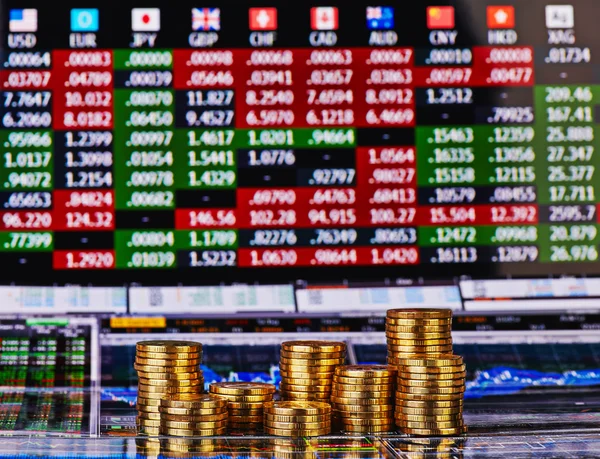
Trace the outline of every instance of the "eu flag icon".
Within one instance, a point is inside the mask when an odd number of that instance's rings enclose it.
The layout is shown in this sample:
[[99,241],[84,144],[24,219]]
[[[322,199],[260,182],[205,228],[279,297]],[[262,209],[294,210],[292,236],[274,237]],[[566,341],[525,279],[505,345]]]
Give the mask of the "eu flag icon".
[[71,10],[71,32],[97,32],[99,29],[99,13],[98,9],[92,8],[76,8]]

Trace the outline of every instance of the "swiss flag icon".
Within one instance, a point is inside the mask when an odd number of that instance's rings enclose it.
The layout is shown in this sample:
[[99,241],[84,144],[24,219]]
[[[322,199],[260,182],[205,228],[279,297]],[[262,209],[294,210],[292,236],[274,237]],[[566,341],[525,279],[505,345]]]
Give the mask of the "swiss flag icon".
[[270,31],[277,30],[277,8],[268,7],[270,8],[250,8],[249,13],[249,24],[250,30],[255,31]]
[[339,29],[339,11],[337,7],[315,7],[311,9],[311,29],[317,31],[331,31]]

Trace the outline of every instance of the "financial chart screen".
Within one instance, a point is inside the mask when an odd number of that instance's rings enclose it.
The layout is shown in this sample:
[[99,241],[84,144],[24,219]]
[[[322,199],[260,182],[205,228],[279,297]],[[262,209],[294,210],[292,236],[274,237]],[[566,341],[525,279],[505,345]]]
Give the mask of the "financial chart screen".
[[592,2],[504,1],[342,2],[147,1],[59,2],[2,0],[1,4],[0,249],[13,278],[31,277],[32,268],[52,280],[63,278],[113,282],[142,281],[304,278],[328,276],[362,276],[388,272],[413,276],[500,273],[600,272],[598,261],[598,128],[600,89],[596,3]]

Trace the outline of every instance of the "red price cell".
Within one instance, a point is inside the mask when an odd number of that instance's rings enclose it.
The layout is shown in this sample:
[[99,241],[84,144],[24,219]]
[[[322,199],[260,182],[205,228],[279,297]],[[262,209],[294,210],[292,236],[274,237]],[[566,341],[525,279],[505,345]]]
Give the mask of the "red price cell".
[[378,247],[369,249],[370,251],[372,265],[386,265],[390,266],[397,265],[414,265],[418,264],[420,260],[420,256],[418,248],[414,247]]
[[33,212],[21,211],[19,212],[4,212],[0,213],[0,229],[5,230],[45,230],[53,228],[53,218],[51,212]]
[[383,88],[379,89],[368,89],[365,93],[365,102],[367,106],[388,106],[409,105],[414,107],[415,102],[414,99],[414,90],[407,88]]
[[236,211],[229,209],[177,209],[175,215],[176,229],[192,229],[203,228],[207,229],[230,228],[235,227],[237,222]]
[[316,49],[308,52],[310,54],[306,55],[301,51],[296,53],[302,65],[304,63],[308,66],[321,66],[326,67],[331,66],[333,67],[348,66],[353,64],[355,60],[355,52],[350,49]]
[[68,211],[63,213],[56,212],[54,216],[54,229],[60,231],[111,231],[115,229],[115,217],[113,211]]
[[90,89],[113,88],[113,78],[112,71],[104,70],[74,70],[66,74],[64,78],[59,78],[59,81],[62,81],[62,86],[66,88],[81,89]]
[[111,91],[65,91],[63,95],[64,106],[67,110],[111,108],[113,107],[113,95]]
[[415,186],[411,187],[383,187],[374,189],[372,192],[361,194],[362,202],[370,206],[395,205],[415,205],[417,202],[417,191]]
[[268,209],[261,208],[255,210],[243,211],[239,209],[237,214],[238,218],[238,228],[253,228],[284,227],[297,226],[298,222],[298,217],[295,209],[283,209],[279,207],[269,208]]
[[359,125],[362,127],[371,127],[378,126],[382,127],[391,126],[414,126],[416,121],[415,112],[412,108],[383,108],[381,109],[371,109],[367,111],[365,118],[359,121]]
[[412,48],[393,48],[389,49],[360,49],[356,54],[360,53],[360,58],[358,55],[357,58],[361,64],[365,64],[368,66],[395,65],[402,66],[412,66],[414,63],[414,53]]
[[[91,111],[83,110],[71,111],[69,110],[55,117],[55,129],[72,129],[76,130],[91,129],[113,129],[113,117],[112,112],[107,110],[97,111]],[[59,111],[64,110],[63,106],[58,108]]]
[[364,221],[359,221],[359,225],[363,226],[406,226],[416,224],[417,210],[415,207],[377,207],[369,210],[369,212]]
[[96,68],[100,67],[109,68],[113,66],[113,53],[109,50],[103,50],[96,49],[92,50],[79,50],[75,51],[63,50],[57,50],[53,51],[53,59],[55,68],[60,69],[61,67],[68,68]]
[[76,191],[56,190],[54,193],[54,204],[55,210],[60,210],[63,214],[70,210],[93,209],[110,209],[114,208],[114,191],[110,190],[104,191]]
[[409,166],[416,163],[416,149],[412,146],[407,146],[405,147],[375,147],[371,148],[359,147],[356,151],[356,155],[359,171],[365,167],[383,165],[386,166]]
[[359,174],[358,179],[359,186],[408,186],[416,183],[416,169],[411,167],[371,167],[366,170],[362,170]]
[[357,209],[353,208],[337,208],[331,209],[313,208],[308,210],[308,226],[330,227],[349,226],[356,225],[358,221],[358,216]]
[[114,269],[115,265],[115,252],[111,250],[112,251],[55,251],[53,254],[53,269],[70,270],[84,270]]

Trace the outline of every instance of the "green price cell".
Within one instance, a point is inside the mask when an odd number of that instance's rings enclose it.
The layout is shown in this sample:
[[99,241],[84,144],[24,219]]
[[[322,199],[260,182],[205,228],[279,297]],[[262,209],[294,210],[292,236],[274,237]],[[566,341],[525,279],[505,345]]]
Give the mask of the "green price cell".
[[175,196],[174,192],[166,188],[158,189],[154,188],[150,189],[141,189],[137,190],[128,188],[124,186],[120,186],[121,182],[117,180],[115,204],[116,209],[121,210],[138,210],[175,209]]
[[173,55],[172,50],[157,49],[147,50],[124,50],[115,50],[113,55],[114,67],[115,70],[139,69],[157,69],[155,68],[170,69],[173,67]]
[[177,230],[154,230],[150,231],[118,230],[115,235],[115,245],[118,253],[131,252],[138,252],[148,250],[157,250],[162,251],[175,250],[226,248],[235,249],[238,247],[238,234],[236,230],[203,230],[199,231]]
[[132,250],[121,252],[122,253],[117,252],[116,266],[120,269],[175,269],[177,259],[175,251],[143,249],[141,250]]
[[26,252],[30,251],[49,252],[53,250],[53,235],[49,232],[0,232],[0,252],[9,252],[13,251],[18,252]]
[[49,190],[53,189],[53,173],[49,170],[12,170],[0,169],[0,188],[8,191],[35,190]]
[[471,245],[486,246],[509,246],[516,245],[533,244],[537,243],[540,236],[536,226],[489,226],[447,227],[419,227],[419,244],[424,247],[431,246],[467,246]]

